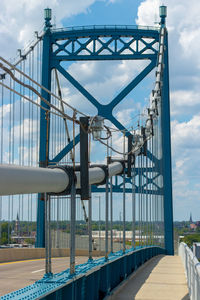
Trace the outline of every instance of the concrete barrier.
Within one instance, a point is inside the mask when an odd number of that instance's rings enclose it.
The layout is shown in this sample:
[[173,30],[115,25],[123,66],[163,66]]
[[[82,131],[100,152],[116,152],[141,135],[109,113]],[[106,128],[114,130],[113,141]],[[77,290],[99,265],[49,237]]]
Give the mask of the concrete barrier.
[[[0,249],[0,263],[10,262],[17,261],[34,259],[38,259],[45,258],[45,249],[43,248],[9,248],[5,249]],[[53,248],[52,251],[52,257],[68,257],[70,253],[70,249],[65,249]],[[77,249],[76,252],[76,256],[88,256],[88,252],[87,250]],[[93,255],[94,257],[103,256],[105,252],[101,251],[93,251]]]

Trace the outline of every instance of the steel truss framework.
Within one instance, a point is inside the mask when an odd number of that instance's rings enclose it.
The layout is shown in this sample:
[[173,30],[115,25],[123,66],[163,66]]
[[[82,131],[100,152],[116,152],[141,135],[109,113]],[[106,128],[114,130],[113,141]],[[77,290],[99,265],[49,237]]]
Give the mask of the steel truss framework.
[[[50,60],[50,68],[51,70],[55,68],[91,103],[97,108],[98,114],[112,122],[119,130],[126,130],[126,134],[127,136],[131,134],[113,115],[113,110],[151,71],[156,66],[159,40],[159,33],[158,29],[139,29],[126,26],[120,26],[99,28],[94,26],[93,28],[88,29],[84,27],[72,30],[67,30],[51,32],[51,40],[52,50]],[[61,61],[71,61],[94,60],[102,61],[109,60],[131,60],[141,59],[150,60],[149,65],[132,80],[109,104],[103,105],[92,95],[74,78],[61,66]],[[60,161],[73,147],[73,141],[58,154],[49,162],[51,163]],[[113,185],[113,192],[121,193],[123,190],[116,177],[115,183]],[[92,192],[105,192],[105,188],[103,187],[92,186]],[[77,135],[75,139],[75,144],[79,143],[79,135]],[[158,166],[158,160],[154,156],[154,164]],[[157,190],[152,191],[160,194],[162,193],[157,186]],[[126,178],[126,183],[132,183],[131,179]],[[131,189],[126,188],[126,193],[132,193]],[[139,190],[137,186],[135,190],[137,194]],[[145,174],[146,170],[145,169],[141,171]]]
[[[112,27],[106,26],[98,28],[94,26],[68,29],[52,30],[48,26],[43,37],[42,85],[51,90],[51,70],[57,69],[85,98],[97,108],[98,114],[107,119],[112,123],[120,130],[126,130],[126,136],[131,134],[113,115],[113,109],[144,79],[157,65],[158,47],[160,36],[158,28],[143,28],[128,26],[116,26]],[[68,72],[60,63],[64,61],[103,60],[146,60],[151,62],[108,104],[102,104],[90,93],[73,77]],[[154,183],[155,191],[146,190],[147,194],[148,192],[164,195],[165,244],[168,254],[173,254],[172,203],[171,173],[170,130],[169,103],[169,88],[167,34],[165,40],[165,50],[164,65],[161,114],[162,142],[163,156],[162,160],[163,170],[163,184],[164,188],[161,189],[155,186],[154,180],[158,174],[153,177],[148,178],[148,182]],[[52,163],[58,162],[73,148],[73,141],[65,146],[59,154],[50,161],[47,156],[47,150],[48,146],[45,141],[47,140],[47,121],[45,117],[45,112],[41,109],[40,136],[40,166],[46,166],[47,162]],[[39,195],[37,223],[38,228],[37,232],[37,247],[44,247],[44,206],[43,195]],[[157,166],[161,163],[156,157],[152,158],[152,154],[148,152],[148,158],[152,160],[154,165],[149,171],[158,170]],[[113,192],[122,192],[121,184],[116,179],[113,185]],[[92,192],[104,192],[105,188],[93,186]],[[49,94],[42,90],[42,96],[50,102],[50,98]],[[75,145],[79,143],[80,139],[79,134],[75,138]],[[126,178],[127,183],[131,183],[131,179]],[[147,170],[143,169],[143,177]],[[126,188],[127,193],[133,191]],[[43,103],[43,106],[48,108],[47,104]],[[137,186],[135,192],[140,192]],[[139,172],[136,167],[136,174]]]

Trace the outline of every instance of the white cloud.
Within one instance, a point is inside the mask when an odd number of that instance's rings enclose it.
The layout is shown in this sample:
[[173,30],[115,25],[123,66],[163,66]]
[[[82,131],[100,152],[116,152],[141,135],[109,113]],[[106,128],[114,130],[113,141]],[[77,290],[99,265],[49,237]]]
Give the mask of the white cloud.
[[174,198],[175,218],[181,219],[188,218],[186,211],[189,209],[189,211],[193,211],[193,215],[195,219],[199,219],[199,216],[197,212],[197,204],[200,199],[199,187],[197,183],[198,183],[200,175],[200,171],[198,167],[200,164],[200,142],[199,138],[200,132],[200,115],[195,115],[192,119],[186,122],[172,121],[172,136],[173,170],[173,192]]
[[174,90],[176,91],[172,91],[170,96],[171,100],[171,112],[172,116],[176,116],[192,114],[199,110],[200,110],[200,91],[188,90]]
[[137,62],[133,61],[129,61],[99,62],[93,61],[91,62],[79,62],[71,64],[68,70],[71,75],[75,77],[87,90],[103,104],[109,103],[116,94],[119,93],[122,88],[148,64],[148,62],[143,61]]
[[[192,197],[199,199],[199,187],[195,181],[199,173],[197,166],[200,164],[200,138],[200,116],[198,112],[200,106],[199,102],[200,90],[200,78],[199,74],[200,62],[200,43],[198,43],[200,36],[200,21],[199,17],[200,3],[195,0],[188,1],[184,0],[166,0],[165,3],[168,7],[167,25],[169,32],[169,41],[171,93],[171,102],[172,116],[175,118],[172,123],[173,170],[175,209],[180,209],[182,203],[187,203],[187,196],[192,202]],[[88,8],[97,0],[39,0],[21,0],[17,1],[11,0],[1,0],[0,25],[0,29],[1,39],[0,44],[2,56],[10,57],[14,55],[13,49],[21,47],[32,37],[35,30],[42,29],[43,25],[43,9],[48,6],[52,8],[54,16],[56,15],[57,23],[61,25],[63,19],[82,12],[87,13]],[[127,84],[130,79],[143,67],[144,62],[136,66],[134,62],[126,61],[101,64],[95,62],[85,63],[74,63],[70,66],[69,70],[75,78],[79,79],[87,89],[103,103],[108,103],[119,91],[122,85]],[[137,24],[144,25],[154,25],[154,22],[159,20],[158,12],[158,8],[161,3],[159,0],[146,0],[141,2],[138,11]],[[62,94],[69,100],[72,105],[76,106],[85,112],[95,114],[96,112],[88,102],[74,89],[65,84],[65,88]],[[125,107],[118,113],[119,121],[128,123],[128,119],[132,116],[132,112]],[[116,135],[113,141],[114,146],[118,149],[122,150],[123,139]],[[8,114],[10,105],[6,105],[4,112]],[[112,3],[118,0],[107,0],[107,3]],[[100,146],[95,143],[94,151]],[[189,114],[187,121],[182,118]],[[192,117],[191,118],[191,114],[196,114]]]
[[20,0],[16,1],[12,0],[7,1],[5,0],[1,0],[0,25],[0,29],[1,39],[0,43],[1,51],[1,55],[6,57],[15,56],[17,48],[23,47],[30,39],[33,40],[34,31],[41,31],[43,28],[44,19],[43,16],[43,9],[47,7],[52,8],[52,14],[56,16],[57,24],[61,26],[62,19],[81,13],[87,13],[87,9],[97,0],[73,0],[75,1],[67,0],[32,0],[28,1],[24,0]]
[[[199,188],[196,184],[200,173],[197,167],[200,163],[200,138],[200,86],[199,82],[200,72],[200,45],[198,42],[200,38],[200,21],[199,16],[200,2],[193,0],[189,1],[183,0],[167,0],[163,3],[167,6],[167,17],[166,21],[169,34],[169,56],[170,76],[171,98],[172,128],[172,145],[173,167],[174,200],[175,218],[181,219],[188,218],[187,212],[192,210],[192,207],[196,207],[200,192]],[[159,6],[163,2],[156,0],[146,0],[141,2],[138,11],[137,24],[146,25],[154,25],[154,21],[159,19]],[[194,217],[197,218],[198,214]]]
[[[200,56],[199,58],[200,44],[197,42],[200,38],[200,21],[199,17],[200,3],[195,0],[188,1],[186,0],[179,0],[175,2],[172,0],[164,1],[167,6],[167,17],[166,21],[169,32],[169,43],[171,58],[171,68],[176,69],[176,73],[183,67],[187,65],[187,68],[185,68],[185,73],[189,72],[188,68],[194,68],[193,72],[194,74],[195,70],[200,68]],[[141,25],[154,25],[153,23],[155,19],[159,18],[158,14],[161,1],[157,0],[144,0],[140,5],[138,9],[138,16],[136,22]],[[186,64],[189,62],[189,65]]]
[[128,108],[130,109],[126,109],[118,111],[116,115],[117,119],[120,122],[126,126],[130,126],[130,122],[132,124],[133,113],[134,115],[135,113],[135,108]]
[[172,124],[172,141],[178,151],[180,148],[184,147],[183,151],[184,150],[194,148],[200,149],[200,139],[198,138],[200,131],[200,113],[199,115],[195,115],[192,119],[187,122],[183,122],[173,121]]

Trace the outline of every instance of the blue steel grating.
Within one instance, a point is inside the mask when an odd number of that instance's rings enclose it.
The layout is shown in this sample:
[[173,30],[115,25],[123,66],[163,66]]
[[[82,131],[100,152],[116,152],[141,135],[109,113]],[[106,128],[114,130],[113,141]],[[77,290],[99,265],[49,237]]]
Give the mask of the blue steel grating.
[[[106,266],[106,264],[116,261],[118,259],[122,260],[120,263],[120,267],[122,264],[126,266],[122,272],[123,274],[130,273],[130,265],[124,262],[126,262],[128,258],[128,255],[136,253],[135,267],[136,268],[154,255],[164,253],[164,249],[157,247],[137,247],[134,249],[130,249],[125,251],[125,253],[121,250],[115,253],[110,253],[108,259],[102,258],[94,260],[89,260],[85,263],[76,266],[76,270],[74,275],[70,275],[70,270],[68,269],[62,272],[55,274],[52,276],[45,276],[40,280],[35,282],[34,284],[8,294],[1,297],[1,300],[16,299],[16,300],[33,299],[44,299],[53,293],[58,289],[60,290],[66,286],[66,283],[70,283],[70,281],[76,279],[75,282],[82,275],[86,275],[89,271],[95,268]],[[111,264],[113,267],[114,269],[114,264]],[[101,270],[99,269],[97,272]],[[124,278],[126,277],[124,274]],[[151,253],[151,255],[148,254]]]

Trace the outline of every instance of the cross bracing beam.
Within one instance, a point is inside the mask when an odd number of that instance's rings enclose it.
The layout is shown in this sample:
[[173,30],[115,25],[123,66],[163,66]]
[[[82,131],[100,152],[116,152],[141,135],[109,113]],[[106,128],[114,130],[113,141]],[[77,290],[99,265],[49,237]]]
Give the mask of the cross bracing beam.
[[[147,189],[144,189],[143,192],[144,196],[146,194],[159,195],[163,195],[162,189],[159,189],[159,191]],[[105,192],[105,188],[103,187],[99,187],[95,185],[93,185],[91,191],[94,193],[103,193]],[[112,192],[115,193],[123,193],[123,189],[121,185],[120,186],[112,185]],[[126,188],[125,191],[126,194],[132,194],[132,188]],[[135,192],[136,194],[141,193],[140,188],[142,187],[139,187],[135,186]],[[110,189],[109,187],[109,191],[110,193]]]
[[[156,60],[152,60],[128,85],[108,104],[104,105],[102,104],[90,93],[71,75],[59,64],[57,63],[51,67],[58,69],[57,70],[79,91],[90,103],[91,103],[96,107],[98,111],[98,115],[99,115],[107,119],[113,123],[118,129],[123,131],[124,129],[126,132],[126,136],[130,135],[130,132],[114,117],[112,112],[115,107],[137,86],[152,70],[156,65]],[[68,151],[69,153],[70,149],[70,147]],[[66,150],[65,152],[62,153],[66,153]]]
[[120,26],[115,26],[114,28],[107,26],[100,28],[94,26],[90,28],[83,27],[79,28],[74,27],[72,30],[52,31],[52,44],[53,48],[52,55],[52,60],[64,61],[65,60],[69,61],[80,60],[106,60],[149,59],[151,60],[157,58],[157,49],[159,37],[159,29],[155,27],[150,29],[148,27],[141,29],[138,27],[134,28],[131,26],[124,26],[124,28]]
[[[157,171],[156,170],[157,174],[155,174],[155,169],[153,168],[149,168],[148,172],[154,172],[155,175],[152,178],[146,177],[145,173],[146,171],[147,170],[143,169],[142,170],[143,173],[139,176],[145,176],[143,177],[147,178],[146,183],[143,184],[139,186],[138,184],[135,184],[134,190],[135,194],[140,194],[142,188],[143,194],[162,195],[163,195],[163,187],[158,186],[155,181],[158,176],[160,176],[160,173]],[[112,182],[112,192],[119,193],[123,193],[123,182],[119,183],[118,180],[121,176],[116,176],[115,179],[116,180]],[[92,188],[92,192],[97,193],[105,192],[105,187],[101,186],[93,185]],[[126,176],[125,181],[126,182],[124,183],[133,185],[132,178],[127,178]],[[132,188],[130,188],[126,187],[125,192],[129,194],[132,194]],[[152,187],[154,187],[154,189],[150,189],[146,187],[148,187],[148,184],[152,184]],[[109,186],[109,192],[110,190],[110,184]]]
[[[98,114],[112,122],[119,130],[125,130],[126,132],[126,136],[130,135],[130,132],[113,116],[112,112],[115,107],[138,85],[152,70],[156,65],[156,60],[152,60],[146,68],[142,71],[112,100],[109,104],[105,105],[102,104],[92,95],[72,76],[61,66],[57,63],[52,67],[56,68],[73,86],[75,86],[78,91],[91,103],[98,109]],[[54,163],[60,161],[63,157],[69,153],[73,146],[73,142],[71,142],[63,148],[63,150],[54,157],[50,162]],[[79,141],[79,135],[77,135],[75,139],[75,146]]]

